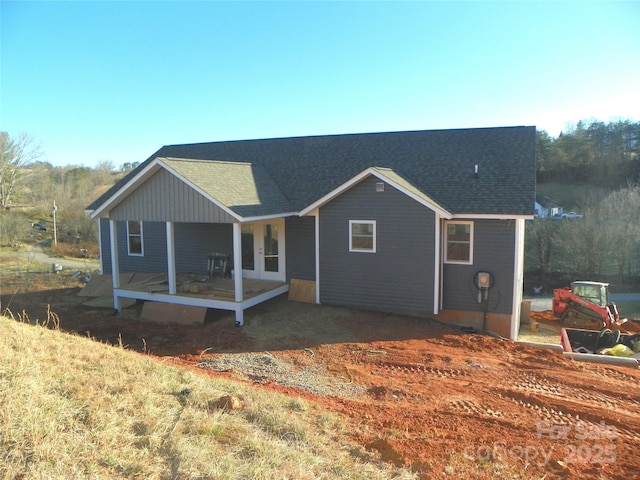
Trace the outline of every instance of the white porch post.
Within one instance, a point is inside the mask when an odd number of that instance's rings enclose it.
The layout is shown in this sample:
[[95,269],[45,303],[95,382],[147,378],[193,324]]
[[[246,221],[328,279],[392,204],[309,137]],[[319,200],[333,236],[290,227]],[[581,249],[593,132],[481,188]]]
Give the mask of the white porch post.
[[177,294],[176,277],[175,255],[174,232],[174,223],[170,221],[166,221],[167,263],[167,270],[169,290],[169,294]]
[[320,304],[320,244],[319,246],[320,238],[320,234],[319,229],[320,225],[319,216],[319,209],[316,209],[314,218],[315,220],[315,264],[316,276],[315,280],[316,284],[315,299],[316,304]]
[[112,219],[109,219],[109,225],[111,261],[112,284],[113,290],[113,306],[116,311],[120,311],[120,300],[116,293],[116,289],[120,288],[120,278],[118,254],[117,233],[116,221]]
[[517,219],[515,226],[515,241],[514,264],[514,282],[513,287],[512,310],[510,330],[510,340],[517,340],[519,334],[521,306],[523,294],[524,266],[525,236],[525,219]]
[[435,216],[435,258],[434,264],[435,268],[434,275],[433,308],[433,314],[436,315],[440,312],[441,298],[442,267],[441,250],[441,225],[442,219],[440,215],[436,213]]
[[[234,276],[234,280],[235,302],[242,302],[243,298],[242,269],[241,224],[237,222],[233,224],[233,254]],[[243,326],[243,311],[241,307],[236,310],[236,325]]]

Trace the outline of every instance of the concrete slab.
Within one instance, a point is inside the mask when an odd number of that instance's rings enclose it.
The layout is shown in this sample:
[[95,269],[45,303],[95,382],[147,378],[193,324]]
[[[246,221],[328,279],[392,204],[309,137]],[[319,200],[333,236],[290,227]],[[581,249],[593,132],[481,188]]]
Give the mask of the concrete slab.
[[157,302],[146,301],[143,306],[140,321],[160,323],[173,323],[186,325],[195,324],[204,324],[207,308],[203,307],[190,306]]

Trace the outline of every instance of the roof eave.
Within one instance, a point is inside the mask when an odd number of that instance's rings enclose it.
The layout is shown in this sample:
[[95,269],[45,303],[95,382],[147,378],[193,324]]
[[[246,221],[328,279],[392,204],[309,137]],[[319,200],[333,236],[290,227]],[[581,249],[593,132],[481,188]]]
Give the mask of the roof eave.
[[476,213],[472,214],[464,213],[456,213],[450,219],[457,219],[496,220],[529,220],[534,219],[534,214],[480,214]]

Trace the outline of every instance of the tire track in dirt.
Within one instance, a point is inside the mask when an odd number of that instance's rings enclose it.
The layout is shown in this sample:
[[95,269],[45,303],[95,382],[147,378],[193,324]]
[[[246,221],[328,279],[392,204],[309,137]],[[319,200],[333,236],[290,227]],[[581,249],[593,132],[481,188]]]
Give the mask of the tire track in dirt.
[[[574,387],[568,382],[555,382],[535,372],[520,372],[515,378],[507,382],[501,387],[494,389],[497,395],[515,403],[538,416],[541,421],[553,426],[567,426],[586,432],[597,432],[602,430],[603,415],[597,413],[615,410],[616,417],[608,416],[606,426],[615,428],[615,436],[630,442],[640,444],[640,434],[628,428],[629,423],[635,419],[638,410],[634,407],[639,405],[638,399],[620,399],[618,393],[608,393],[600,391],[587,392],[582,389]],[[624,373],[615,371],[611,376],[616,377],[620,376],[627,377]]]

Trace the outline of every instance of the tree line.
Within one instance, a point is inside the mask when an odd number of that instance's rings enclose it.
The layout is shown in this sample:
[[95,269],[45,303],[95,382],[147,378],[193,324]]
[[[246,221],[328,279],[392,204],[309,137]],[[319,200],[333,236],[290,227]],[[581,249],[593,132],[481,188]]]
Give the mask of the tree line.
[[640,284],[640,122],[621,120],[606,123],[592,119],[591,121],[581,121],[554,138],[544,131],[537,131],[536,176],[538,184],[552,183],[581,186],[582,197],[576,200],[583,218],[571,221],[556,221],[549,219],[537,219],[528,223],[526,239],[528,256],[527,269],[536,278],[532,281],[540,284],[558,282],[563,274],[589,280],[606,279],[619,284]]
[[629,120],[622,120],[606,123],[596,120],[582,121],[564,131],[556,138],[551,137],[545,130],[537,131],[536,174],[538,183],[550,182],[587,184],[608,188],[617,188],[630,183],[640,183],[640,122],[633,122]]

